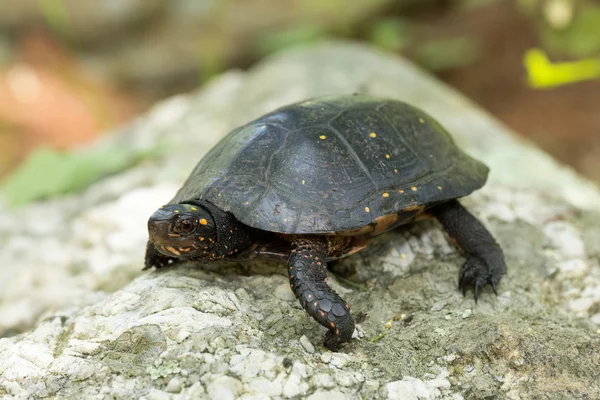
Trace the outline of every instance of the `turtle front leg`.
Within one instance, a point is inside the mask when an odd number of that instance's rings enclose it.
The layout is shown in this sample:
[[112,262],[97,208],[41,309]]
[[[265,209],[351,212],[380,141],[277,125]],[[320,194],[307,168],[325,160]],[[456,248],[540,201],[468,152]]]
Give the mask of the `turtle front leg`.
[[326,257],[328,248],[324,241],[300,239],[292,243],[292,248],[288,261],[288,273],[291,287],[296,297],[305,311],[319,323],[329,329],[325,337],[324,345],[332,351],[337,351],[338,344],[349,341],[353,334],[355,325],[349,311],[350,307],[327,283],[327,270]]
[[502,250],[488,230],[455,199],[431,210],[457,245],[465,251],[467,259],[460,272],[459,287],[465,295],[468,286],[474,286],[474,296],[476,303],[479,288],[489,284],[497,295],[496,288],[501,279],[502,275],[506,273],[506,266]]

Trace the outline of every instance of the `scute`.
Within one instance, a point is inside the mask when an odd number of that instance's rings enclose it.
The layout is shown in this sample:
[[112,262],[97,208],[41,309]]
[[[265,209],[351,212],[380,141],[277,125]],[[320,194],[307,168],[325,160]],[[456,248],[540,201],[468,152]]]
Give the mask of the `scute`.
[[286,106],[232,131],[202,159],[171,203],[202,199],[207,200],[224,210],[232,213],[243,223],[254,228],[283,233],[327,233],[358,230],[396,212],[418,209],[467,195],[486,183],[488,168],[459,150],[447,132],[432,118],[418,109],[399,101],[358,95],[325,97]]

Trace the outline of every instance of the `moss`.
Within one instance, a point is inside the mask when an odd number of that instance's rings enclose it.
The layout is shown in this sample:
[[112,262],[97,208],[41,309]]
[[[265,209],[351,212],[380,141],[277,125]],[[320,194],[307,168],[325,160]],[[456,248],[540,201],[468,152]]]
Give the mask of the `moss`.
[[96,357],[100,358],[103,365],[107,366],[111,371],[128,376],[143,375],[146,370],[147,365],[153,363],[160,354],[167,348],[166,339],[158,325],[142,325],[134,327],[120,335],[116,340],[105,343],[102,353]]

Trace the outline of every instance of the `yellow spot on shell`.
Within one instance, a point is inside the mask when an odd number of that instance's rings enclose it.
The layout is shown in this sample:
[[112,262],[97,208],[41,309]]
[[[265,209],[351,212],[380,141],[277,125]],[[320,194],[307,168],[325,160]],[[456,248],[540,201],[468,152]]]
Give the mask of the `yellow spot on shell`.
[[402,259],[406,259],[407,257],[405,253],[401,253],[401,255],[400,255]]
[[390,157],[390,154],[387,154],[385,155],[386,159],[390,159],[391,155]]
[[414,186],[412,187],[411,188],[412,191],[417,191],[417,187]]
[[326,136],[325,135],[321,135],[319,138],[322,140],[325,140],[326,138]]
[[198,238],[201,240],[199,241],[203,241],[206,239],[202,236]]
[[403,192],[404,194],[404,190],[398,190],[398,192],[402,194]]
[[372,138],[376,138],[377,134],[374,132],[372,132],[368,135]]
[[246,206],[250,205],[249,204],[248,200],[247,202],[246,200],[243,204]]
[[191,207],[191,210],[196,211],[197,211],[197,208],[193,207]]
[[394,173],[398,173],[398,170],[396,169],[394,169]]
[[422,124],[426,123],[425,122],[423,118],[419,118],[419,122]]
[[365,207],[365,212],[370,212],[370,208],[369,207]]
[[301,181],[303,185],[305,184],[305,180],[303,180]]
[[381,195],[385,198],[389,197],[389,193],[386,192]]
[[200,219],[199,223],[202,225],[207,225],[207,220],[203,218],[201,219]]
[[438,190],[442,190],[444,188],[441,186],[437,186]]

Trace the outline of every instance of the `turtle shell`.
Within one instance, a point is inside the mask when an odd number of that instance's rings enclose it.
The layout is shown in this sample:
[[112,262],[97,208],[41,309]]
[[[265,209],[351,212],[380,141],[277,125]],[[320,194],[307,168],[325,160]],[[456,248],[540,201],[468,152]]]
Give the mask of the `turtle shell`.
[[437,122],[421,110],[400,101],[359,95],[317,98],[283,107],[232,131],[202,158],[170,204],[203,199],[234,215],[240,222],[254,228],[288,234],[322,234],[355,231],[404,210],[418,210],[469,194],[484,185],[489,169],[457,148],[447,131]]

